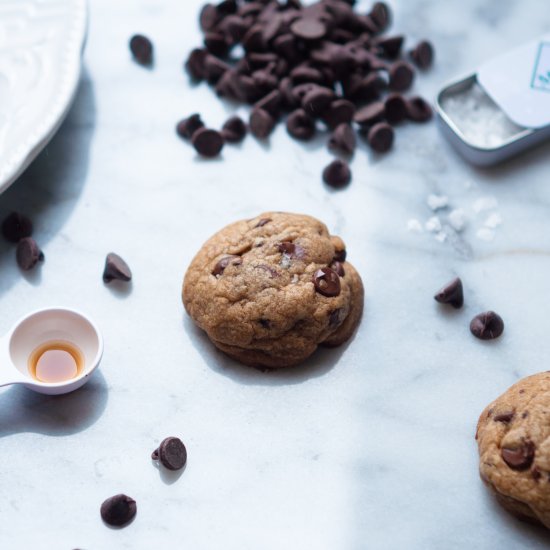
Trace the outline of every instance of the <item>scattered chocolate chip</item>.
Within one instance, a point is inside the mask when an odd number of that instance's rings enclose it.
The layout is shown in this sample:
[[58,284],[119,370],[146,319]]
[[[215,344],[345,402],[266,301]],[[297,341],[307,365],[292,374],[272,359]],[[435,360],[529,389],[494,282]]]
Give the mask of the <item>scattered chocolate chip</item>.
[[497,422],[508,423],[514,418],[515,413],[512,411],[508,411],[494,416],[493,420]]
[[388,124],[384,122],[380,122],[371,127],[367,135],[367,140],[371,148],[375,151],[380,153],[388,151],[392,146],[394,138],[394,132],[392,127]]
[[330,265],[329,267],[334,271],[341,277],[345,277],[345,271],[342,263],[338,261],[333,261]]
[[200,26],[203,31],[209,31],[215,28],[221,18],[221,15],[217,9],[216,6],[210,3],[206,3],[202,8],[199,15],[199,22]]
[[150,40],[146,36],[139,34],[135,34],[137,35],[132,36],[130,40],[129,45],[131,52],[134,58],[139,64],[144,65],[151,65],[153,58],[153,46]]
[[356,145],[356,140],[355,133],[349,123],[342,123],[334,130],[329,139],[329,148],[350,155],[354,153]]
[[258,109],[262,109],[271,115],[275,120],[279,115],[279,111],[282,104],[283,99],[283,95],[278,89],[274,89],[257,102],[255,103],[254,108]]
[[118,494],[105,500],[101,505],[100,512],[102,518],[104,522],[112,526],[123,526],[132,521],[136,514],[137,510],[136,501],[124,494]]
[[271,218],[263,218],[259,220],[255,227],[256,228],[262,227],[273,220],[269,219]]
[[323,121],[330,129],[334,129],[341,124],[346,123],[351,123],[354,117],[355,111],[355,106],[351,101],[344,99],[335,99],[323,113],[321,116]]
[[17,243],[20,239],[31,236],[33,231],[33,226],[30,219],[22,214],[17,212],[11,212],[2,222],[1,230],[5,239],[13,243]]
[[521,471],[529,468],[534,460],[535,450],[535,446],[533,442],[529,441],[524,441],[520,446],[511,448],[505,447],[501,448],[501,456],[505,463],[512,469]]
[[338,159],[331,162],[323,171],[322,177],[324,182],[331,187],[340,188],[345,186],[351,182],[351,172],[348,164],[341,160]]
[[205,61],[207,53],[204,49],[196,48],[191,51],[185,63],[185,68],[189,74],[193,79],[198,81],[202,80],[206,77],[205,66]]
[[448,304],[457,309],[461,308],[464,302],[463,291],[463,287],[461,279],[457,277],[451,281],[437,292],[433,298],[438,302],[444,304]]
[[479,314],[473,318],[470,324],[470,332],[476,337],[483,340],[489,340],[497,338],[501,335],[504,329],[504,324],[502,318],[496,313],[492,311],[488,311]]
[[259,139],[266,139],[271,133],[275,126],[275,120],[265,111],[261,109],[254,109],[251,114],[249,125],[251,133]]
[[338,274],[330,268],[322,268],[315,271],[312,277],[312,281],[317,292],[327,297],[334,297],[339,295],[341,290],[340,280]]
[[163,466],[169,470],[175,471],[184,467],[187,460],[187,454],[186,447],[180,439],[176,437],[168,437],[162,441],[158,449],[153,452],[151,456],[153,460],[159,460]]
[[376,26],[379,31],[385,30],[390,24],[391,20],[391,11],[389,7],[386,3],[382,2],[376,2],[373,7],[369,15],[372,19]]
[[283,242],[278,244],[278,251],[289,256],[295,253],[296,245],[292,242]]
[[414,77],[414,71],[409,63],[402,61],[397,61],[390,66],[389,71],[389,88],[396,91],[403,91],[408,89],[412,84]]
[[246,135],[247,131],[247,127],[244,121],[240,117],[236,116],[232,116],[223,125],[221,133],[223,138],[226,142],[233,143],[237,143],[242,141]]
[[233,265],[242,265],[242,257],[234,255],[230,255],[222,258],[217,262],[214,268],[211,273],[216,277],[222,275],[224,271],[230,263]]
[[354,121],[361,126],[365,126],[367,127],[381,121],[385,118],[385,103],[381,101],[377,101],[365,106],[360,109],[355,113],[354,117]]
[[192,143],[198,154],[204,157],[211,158],[216,157],[222,150],[224,143],[221,133],[212,129],[200,128],[195,131],[192,137]]
[[199,129],[204,127],[204,124],[199,114],[195,113],[186,118],[182,119],[176,126],[176,131],[179,136],[185,139],[191,139],[194,133]]
[[380,38],[374,41],[375,47],[380,50],[381,54],[385,57],[393,59],[399,56],[404,41],[404,37],[400,35],[390,37]]
[[302,109],[297,109],[288,116],[286,122],[286,127],[289,134],[296,139],[306,141],[314,137],[316,131],[315,120],[311,117]]
[[38,246],[35,240],[31,237],[25,237],[19,241],[16,250],[16,260],[18,265],[22,270],[27,271],[33,268],[39,262],[44,261],[44,255]]
[[396,124],[403,121],[407,115],[407,104],[405,100],[401,94],[397,93],[389,94],[385,100],[385,117],[387,121],[391,124]]
[[432,44],[425,40],[418,43],[414,49],[409,52],[411,58],[418,68],[423,69],[427,69],[432,65],[434,56],[434,50]]
[[305,94],[302,100],[302,107],[310,116],[318,117],[322,115],[326,110],[334,99],[335,95],[332,90],[324,87],[315,87]]
[[326,31],[326,27],[320,20],[308,17],[304,17],[293,22],[290,28],[291,32],[297,37],[309,41],[319,40],[325,36]]
[[419,97],[412,97],[406,101],[406,110],[408,119],[415,122],[427,122],[432,118],[433,112],[431,107],[423,98]]
[[103,275],[103,279],[104,283],[108,283],[114,280],[118,280],[127,282],[132,279],[132,274],[130,269],[126,262],[118,255],[112,252],[107,255]]

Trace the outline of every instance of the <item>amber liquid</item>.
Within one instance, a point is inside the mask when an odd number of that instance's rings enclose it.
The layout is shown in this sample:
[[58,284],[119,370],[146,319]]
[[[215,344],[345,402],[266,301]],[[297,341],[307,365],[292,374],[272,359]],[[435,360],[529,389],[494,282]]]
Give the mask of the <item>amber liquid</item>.
[[84,363],[82,352],[74,344],[64,341],[49,341],[37,347],[30,355],[28,361],[28,368],[30,373],[33,378],[41,382],[52,383],[57,383],[70,380],[80,375],[83,369]]

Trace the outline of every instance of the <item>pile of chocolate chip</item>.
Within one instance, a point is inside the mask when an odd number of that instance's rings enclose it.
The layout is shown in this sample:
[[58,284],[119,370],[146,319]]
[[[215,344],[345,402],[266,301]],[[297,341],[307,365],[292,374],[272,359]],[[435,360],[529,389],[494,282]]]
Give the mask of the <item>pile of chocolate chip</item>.
[[17,212],[11,212],[3,221],[1,227],[2,234],[7,241],[17,245],[16,250],[16,261],[20,268],[25,271],[31,270],[38,262],[44,261],[44,255],[36,242],[32,237],[33,229],[33,225],[30,219],[24,215]]
[[[328,129],[331,133],[328,142],[329,149],[343,155],[352,155],[356,146],[356,128],[374,151],[382,153],[391,149],[394,138],[394,126],[405,120],[424,122],[432,117],[432,109],[422,97],[406,97],[402,95],[413,83],[415,73],[412,63],[424,70],[433,62],[433,48],[427,40],[421,42],[403,56],[403,35],[381,36],[391,23],[390,8],[383,2],[376,2],[368,14],[354,10],[355,0],[323,0],[303,6],[300,0],[257,0],[253,1],[225,0],[217,4],[205,4],[200,13],[200,26],[204,34],[204,47],[193,50],[184,65],[193,80],[208,82],[220,97],[253,106],[248,125],[251,133],[258,139],[266,139],[286,113],[286,130],[295,139],[305,141],[312,139],[319,130]],[[178,123],[178,135],[192,142],[199,154],[206,156],[218,156],[225,142],[240,141],[246,133],[246,124],[235,116],[220,131],[205,128],[199,115],[195,114]],[[328,185],[343,186],[351,180],[351,173],[347,163],[339,159],[324,169],[323,178]]]

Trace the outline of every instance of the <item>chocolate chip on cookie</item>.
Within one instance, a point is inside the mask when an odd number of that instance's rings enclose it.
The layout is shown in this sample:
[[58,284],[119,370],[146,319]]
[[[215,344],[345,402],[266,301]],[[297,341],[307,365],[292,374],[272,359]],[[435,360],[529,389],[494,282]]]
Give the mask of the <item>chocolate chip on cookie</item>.
[[268,212],[252,219],[239,221],[224,228],[207,241],[194,258],[186,273],[183,288],[183,301],[186,310],[198,326],[205,331],[216,347],[244,364],[256,367],[280,368],[298,364],[311,355],[319,345],[337,346],[349,339],[360,321],[363,305],[363,289],[360,277],[351,264],[345,261],[345,245],[340,238],[330,235],[325,225],[310,216],[277,212]]

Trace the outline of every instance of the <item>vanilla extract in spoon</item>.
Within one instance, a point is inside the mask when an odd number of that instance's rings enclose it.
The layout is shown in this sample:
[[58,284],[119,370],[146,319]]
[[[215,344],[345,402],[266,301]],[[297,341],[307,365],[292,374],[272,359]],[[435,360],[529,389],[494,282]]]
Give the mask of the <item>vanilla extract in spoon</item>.
[[67,381],[75,378],[80,375],[83,369],[84,363],[82,352],[72,343],[64,341],[48,341],[35,349],[29,357],[28,364],[29,371],[32,377],[40,382],[53,383],[57,383]]

